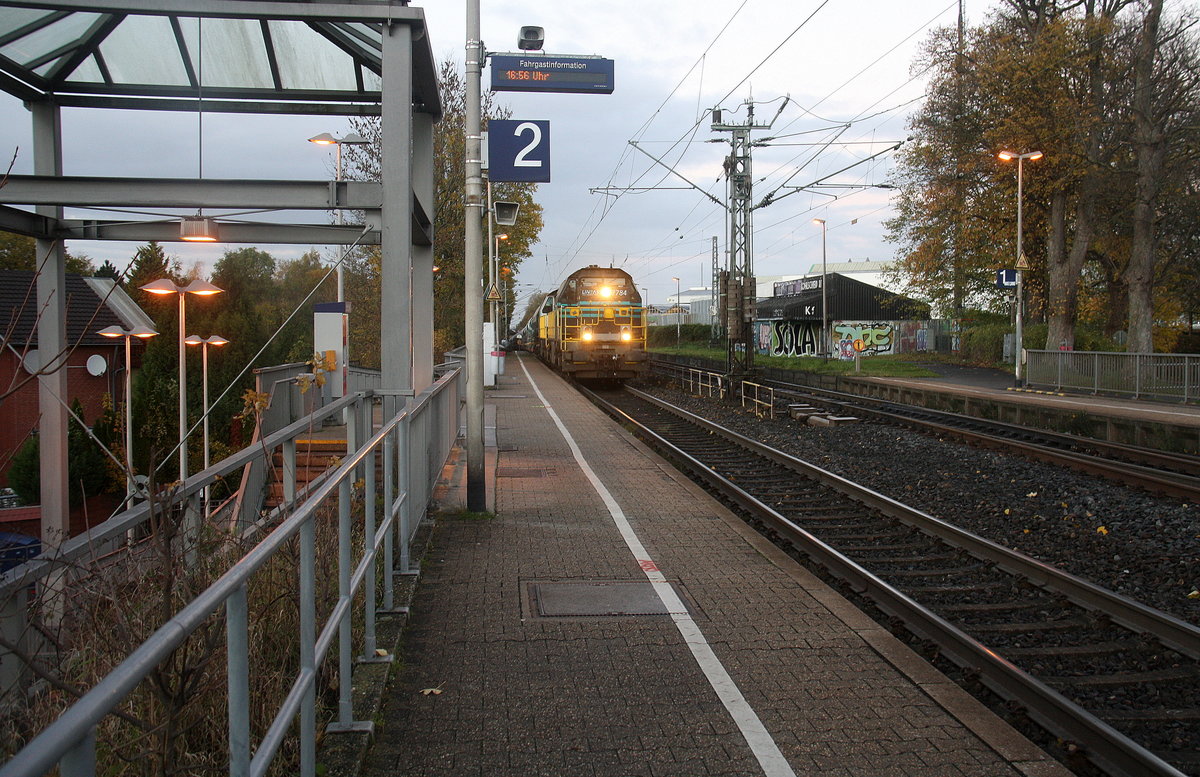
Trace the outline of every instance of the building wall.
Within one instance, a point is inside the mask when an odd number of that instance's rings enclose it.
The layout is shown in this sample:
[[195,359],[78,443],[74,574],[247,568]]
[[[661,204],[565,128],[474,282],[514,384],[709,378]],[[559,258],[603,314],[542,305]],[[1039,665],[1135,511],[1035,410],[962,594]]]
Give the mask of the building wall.
[[[950,322],[939,320],[925,321],[831,321],[833,354],[842,359],[853,359],[855,354],[854,341],[861,340],[863,344],[862,356],[886,355],[944,350],[957,350],[957,338],[942,337],[951,331]],[[765,355],[782,356],[817,355],[820,351],[820,322],[804,320],[755,321],[756,343],[758,352]]]
[[[113,381],[121,379],[122,354],[114,358],[114,347],[80,347],[75,350],[68,363],[68,397],[64,398],[69,405],[76,397],[82,403],[84,420],[91,426],[103,411],[104,395],[113,393]],[[7,474],[13,457],[37,425],[39,416],[38,381],[34,378],[0,402],[0,487],[8,487]],[[30,375],[25,371],[16,355],[6,349],[0,355],[0,391],[6,391],[17,382],[28,379]],[[91,376],[86,369],[87,358],[97,353],[107,360],[109,368],[105,375]]]

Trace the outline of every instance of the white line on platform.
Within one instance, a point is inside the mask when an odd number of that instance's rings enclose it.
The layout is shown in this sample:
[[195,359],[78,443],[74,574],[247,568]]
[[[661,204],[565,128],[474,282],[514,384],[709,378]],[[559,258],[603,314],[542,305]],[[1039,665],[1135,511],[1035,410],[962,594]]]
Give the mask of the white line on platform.
[[771,736],[715,654],[699,627],[646,550],[615,499],[587,462],[576,442],[534,380],[521,359],[521,367],[535,392],[567,443],[577,463],[604,503],[626,544],[672,618],[677,628],[711,686],[724,705],[760,764],[766,777],[795,777],[795,773]]

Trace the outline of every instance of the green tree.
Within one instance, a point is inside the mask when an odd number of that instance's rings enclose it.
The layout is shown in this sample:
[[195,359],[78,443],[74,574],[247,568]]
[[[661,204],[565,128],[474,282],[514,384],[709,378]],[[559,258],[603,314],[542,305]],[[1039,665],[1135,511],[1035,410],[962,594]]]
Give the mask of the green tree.
[[[36,250],[36,240],[32,237],[0,231],[0,269],[36,271],[38,264]],[[65,269],[67,273],[89,276],[94,274],[94,268],[89,258],[82,254],[71,254],[68,250]]]
[[107,260],[95,271],[95,276],[109,278],[115,281],[120,281],[120,273],[115,266],[108,260]]
[[[110,484],[108,458],[73,417],[69,422],[68,439],[69,502],[72,507],[80,506],[85,498],[105,492]],[[37,436],[30,436],[14,457],[9,474],[9,482],[24,504],[39,504],[40,498],[39,446]],[[97,423],[97,437],[101,437],[105,428],[111,428],[111,419],[102,416]],[[71,411],[82,418],[83,410],[80,401],[76,398],[71,405]]]

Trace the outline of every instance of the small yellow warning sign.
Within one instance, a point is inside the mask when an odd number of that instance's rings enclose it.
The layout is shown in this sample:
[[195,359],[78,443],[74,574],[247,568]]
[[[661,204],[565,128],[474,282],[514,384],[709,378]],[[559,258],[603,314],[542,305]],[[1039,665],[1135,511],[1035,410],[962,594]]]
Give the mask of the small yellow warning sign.
[[496,284],[493,283],[489,285],[486,295],[486,301],[492,302],[493,301],[500,301],[501,297],[498,291]]
[[1028,270],[1030,265],[1026,256],[1023,251],[1019,257],[1016,263],[1016,269],[1021,270]]

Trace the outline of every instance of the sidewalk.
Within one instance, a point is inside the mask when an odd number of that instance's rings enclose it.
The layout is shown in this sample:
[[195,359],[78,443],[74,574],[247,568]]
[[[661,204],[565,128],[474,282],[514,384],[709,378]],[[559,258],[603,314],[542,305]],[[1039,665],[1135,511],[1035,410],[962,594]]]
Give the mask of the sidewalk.
[[[440,518],[415,599],[398,666],[388,691],[364,775],[467,775],[647,777],[714,775],[987,777],[1068,773],[597,410],[527,353],[508,359],[507,374],[485,400],[495,408],[495,519]],[[582,468],[550,412],[571,434],[586,464]]]

